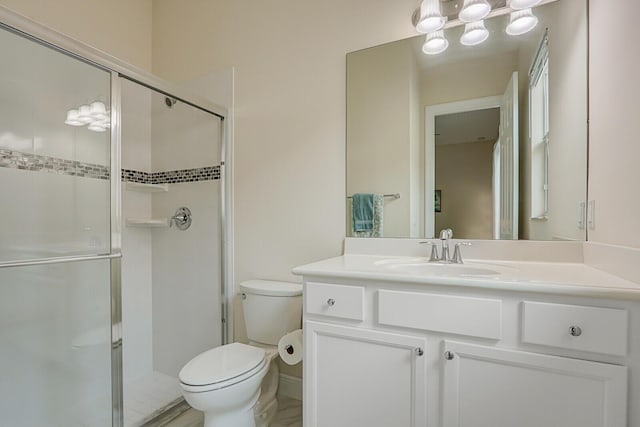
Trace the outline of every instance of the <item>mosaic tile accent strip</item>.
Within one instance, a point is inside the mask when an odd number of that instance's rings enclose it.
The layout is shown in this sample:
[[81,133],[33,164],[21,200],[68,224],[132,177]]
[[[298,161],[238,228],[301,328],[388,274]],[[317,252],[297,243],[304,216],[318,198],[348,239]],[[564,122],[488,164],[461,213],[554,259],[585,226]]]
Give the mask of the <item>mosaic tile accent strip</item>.
[[[98,179],[108,180],[111,172],[107,166],[63,159],[0,148],[0,167],[39,172],[43,172]],[[220,179],[220,166],[205,167],[152,173],[126,169],[121,170],[122,181],[150,184],[178,183],[203,181]]]
[[0,148],[0,167],[31,171],[52,173],[66,175],[108,180],[110,173],[109,168],[103,165],[94,164],[62,159],[53,157],[21,152]]
[[195,182],[220,179],[220,166],[205,167],[170,171],[156,172],[151,173],[127,169],[122,169],[122,180],[125,181],[149,184],[161,184],[174,183]]

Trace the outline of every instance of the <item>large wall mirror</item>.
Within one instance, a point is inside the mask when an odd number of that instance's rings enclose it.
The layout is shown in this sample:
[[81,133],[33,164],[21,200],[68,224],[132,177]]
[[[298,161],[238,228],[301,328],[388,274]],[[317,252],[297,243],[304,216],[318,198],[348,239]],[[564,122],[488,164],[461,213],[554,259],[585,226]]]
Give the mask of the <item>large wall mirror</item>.
[[[585,240],[584,206],[587,196],[587,57],[588,45],[587,0],[556,0],[533,8],[538,24],[533,30],[518,36],[508,35],[509,13],[484,20],[490,37],[478,46],[464,46],[459,42],[465,25],[446,28],[444,34],[450,45],[440,54],[423,54],[424,35],[347,54],[347,236],[432,238],[443,228],[452,228],[456,238],[485,239]],[[367,227],[359,227],[363,220],[370,220],[372,204],[375,218]],[[456,0],[440,0],[443,6],[455,6]]]

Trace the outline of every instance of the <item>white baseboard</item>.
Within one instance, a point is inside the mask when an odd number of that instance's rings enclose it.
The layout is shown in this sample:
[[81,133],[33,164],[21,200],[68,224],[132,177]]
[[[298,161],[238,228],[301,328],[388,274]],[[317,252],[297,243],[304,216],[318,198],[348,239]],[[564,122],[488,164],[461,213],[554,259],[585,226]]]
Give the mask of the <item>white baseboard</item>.
[[302,378],[292,376],[284,374],[280,374],[279,383],[278,395],[284,396],[298,400],[302,400]]

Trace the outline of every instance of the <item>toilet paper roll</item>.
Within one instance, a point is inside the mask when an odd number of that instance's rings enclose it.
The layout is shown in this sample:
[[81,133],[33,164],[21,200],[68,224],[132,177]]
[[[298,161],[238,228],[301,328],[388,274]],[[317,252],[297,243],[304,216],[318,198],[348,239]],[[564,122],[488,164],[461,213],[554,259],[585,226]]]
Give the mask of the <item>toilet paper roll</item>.
[[289,365],[294,365],[302,361],[302,330],[298,329],[285,335],[279,340],[278,347],[278,351],[280,356],[285,363]]

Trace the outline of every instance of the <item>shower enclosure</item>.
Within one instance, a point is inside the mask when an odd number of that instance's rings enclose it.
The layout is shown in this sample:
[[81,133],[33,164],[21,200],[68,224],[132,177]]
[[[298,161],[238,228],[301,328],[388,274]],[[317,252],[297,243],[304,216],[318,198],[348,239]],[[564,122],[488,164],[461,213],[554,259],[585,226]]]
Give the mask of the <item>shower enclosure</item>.
[[192,97],[156,78],[36,24],[0,7],[0,183],[3,217],[0,236],[0,424],[13,426],[141,426],[164,412],[183,405],[177,379],[179,368],[198,353],[226,342],[230,280],[225,273],[228,226],[223,220],[229,194],[225,177],[227,109]]

